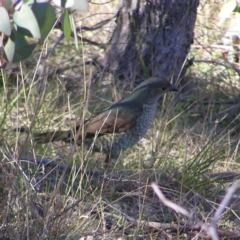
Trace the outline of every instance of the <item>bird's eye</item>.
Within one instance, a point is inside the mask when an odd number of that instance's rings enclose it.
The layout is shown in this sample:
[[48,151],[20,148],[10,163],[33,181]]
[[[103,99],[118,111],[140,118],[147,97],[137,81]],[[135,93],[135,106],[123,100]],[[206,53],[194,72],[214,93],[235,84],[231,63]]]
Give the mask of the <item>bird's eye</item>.
[[165,87],[163,87],[162,90],[164,91],[168,88]]

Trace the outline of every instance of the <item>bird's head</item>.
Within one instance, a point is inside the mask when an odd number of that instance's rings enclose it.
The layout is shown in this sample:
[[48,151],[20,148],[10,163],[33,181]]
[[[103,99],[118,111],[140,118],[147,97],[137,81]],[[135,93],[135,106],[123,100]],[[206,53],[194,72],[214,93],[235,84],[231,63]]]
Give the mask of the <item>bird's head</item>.
[[135,95],[137,98],[137,95],[139,99],[141,102],[141,99],[146,102],[152,103],[156,103],[159,99],[162,96],[166,93],[170,91],[178,91],[177,87],[173,85],[168,81],[164,79],[157,77],[152,77],[144,81],[136,87],[133,91],[131,95]]

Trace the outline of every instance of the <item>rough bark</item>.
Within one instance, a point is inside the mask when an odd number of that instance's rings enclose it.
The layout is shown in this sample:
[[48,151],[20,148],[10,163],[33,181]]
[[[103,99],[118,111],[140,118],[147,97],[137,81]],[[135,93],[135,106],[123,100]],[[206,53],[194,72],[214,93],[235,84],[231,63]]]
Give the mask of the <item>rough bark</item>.
[[116,27],[110,40],[109,45],[106,51],[105,57],[102,63],[104,68],[113,73],[114,75],[124,79],[137,79],[145,78],[149,76],[161,76],[174,79],[175,82],[185,61],[194,37],[194,28],[199,0],[150,0],[146,1],[142,0],[122,0],[116,19]]

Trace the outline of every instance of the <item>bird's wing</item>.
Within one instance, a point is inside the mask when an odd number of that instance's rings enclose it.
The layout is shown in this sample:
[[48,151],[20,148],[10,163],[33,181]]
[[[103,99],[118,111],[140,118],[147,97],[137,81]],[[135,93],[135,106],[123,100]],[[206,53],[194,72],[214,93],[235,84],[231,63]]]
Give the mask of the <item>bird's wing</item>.
[[96,132],[100,134],[105,134],[124,131],[130,128],[135,125],[137,120],[142,113],[142,109],[137,107],[133,108],[129,108],[125,106],[126,107],[111,108],[101,113],[94,116],[85,122],[86,137],[89,137],[96,134]]

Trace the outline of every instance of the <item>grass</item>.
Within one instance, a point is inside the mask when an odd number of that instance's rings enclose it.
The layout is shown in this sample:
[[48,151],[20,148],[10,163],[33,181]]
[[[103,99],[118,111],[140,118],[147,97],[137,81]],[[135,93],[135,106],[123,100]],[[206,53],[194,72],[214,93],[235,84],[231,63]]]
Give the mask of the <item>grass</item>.
[[[37,66],[33,69],[22,67],[14,79],[10,73],[1,71],[0,140],[1,151],[0,172],[0,200],[1,214],[0,239],[79,239],[88,237],[94,239],[184,239],[205,237],[199,229],[194,229],[194,224],[211,224],[228,187],[239,178],[239,77],[234,70],[222,65],[202,62],[197,59],[183,80],[178,94],[168,94],[159,104],[154,124],[147,136],[134,147],[123,152],[119,160],[114,164],[112,172],[103,173],[103,156],[91,153],[81,147],[67,145],[60,143],[36,145],[33,140],[34,133],[50,130],[67,129],[75,124],[77,120],[103,109],[128,94],[130,90],[127,86],[121,87],[116,84],[109,84],[111,77],[101,82],[87,82],[88,77],[94,73],[94,66],[81,66],[82,60],[78,54],[77,59],[79,67],[67,71],[62,74],[55,74],[51,79],[47,79],[47,72],[37,75]],[[228,231],[239,233],[240,216],[238,194],[239,189],[235,189],[235,193],[218,220],[218,235],[223,231],[226,239],[234,239],[227,235]],[[157,183],[166,198],[189,211],[191,216],[185,216],[160,201],[151,186],[153,182]],[[58,67],[60,56],[77,55],[71,45],[66,45],[59,47],[47,64],[51,70]],[[56,162],[65,167],[45,166],[31,162],[20,161],[24,157],[34,160],[45,159]],[[209,52],[193,48],[191,54],[198,58],[203,55],[207,60]],[[28,131],[23,134],[12,129],[23,125]],[[221,53],[215,51],[209,56],[220,59]],[[86,47],[83,57],[88,57],[87,52],[92,52]],[[72,64],[71,61],[64,60],[62,64]]]
[[[221,106],[212,104],[199,106],[204,101],[229,100],[228,95],[220,94],[218,84],[214,90],[207,87],[198,87],[198,96],[204,98],[196,101],[195,95],[189,96],[183,101],[177,101],[178,97],[170,94],[159,105],[154,126],[140,143],[123,153],[121,157],[114,167],[113,172],[104,176],[102,172],[102,157],[88,153],[80,147],[64,145],[60,143],[53,144],[37,145],[32,141],[33,133],[62,128],[66,129],[76,121],[77,117],[84,113],[78,109],[84,109],[84,103],[83,94],[78,92],[79,96],[69,96],[62,87],[62,82],[46,82],[48,86],[42,92],[38,92],[38,81],[30,84],[23,80],[19,87],[9,92],[6,107],[1,116],[3,131],[1,171],[2,199],[2,236],[7,236],[11,239],[24,236],[30,239],[76,239],[82,236],[93,236],[95,240],[107,237],[125,236],[130,239],[140,235],[147,239],[155,238],[163,239],[167,233],[163,230],[169,228],[172,222],[178,223],[171,231],[173,236],[183,239],[188,238],[176,227],[180,224],[182,217],[160,203],[151,189],[150,185],[153,181],[158,183],[166,197],[190,210],[196,221],[207,222],[211,220],[220,200],[225,195],[225,186],[234,180],[237,176],[226,178],[226,174],[221,177],[212,174],[234,171],[238,170],[238,141],[235,133],[237,117],[233,116],[231,122],[224,119],[232,117],[227,114],[229,106]],[[218,223],[226,229],[238,229],[239,214],[235,209],[238,203],[233,201]],[[58,163],[71,168],[65,170],[28,163],[19,162],[22,156],[27,156],[33,158],[55,159]],[[11,131],[18,126],[28,126],[29,132],[25,134]],[[91,91],[91,97],[99,99],[97,95],[101,90]],[[93,102],[88,102],[90,108],[100,108]],[[217,116],[221,120],[216,124],[217,120],[213,121]],[[190,224],[188,219],[184,218],[184,222]],[[154,225],[162,223],[160,228]],[[222,110],[226,116],[220,115]],[[91,175],[90,170],[96,173]]]

